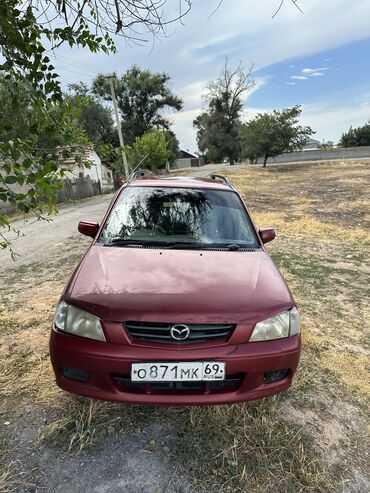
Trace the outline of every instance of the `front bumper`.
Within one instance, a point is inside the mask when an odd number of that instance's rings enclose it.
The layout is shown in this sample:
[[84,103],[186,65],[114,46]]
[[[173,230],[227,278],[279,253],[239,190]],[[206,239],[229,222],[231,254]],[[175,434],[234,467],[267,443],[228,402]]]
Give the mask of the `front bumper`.
[[[92,398],[127,403],[159,405],[201,405],[235,403],[262,398],[287,390],[290,386],[299,361],[300,353],[300,335],[279,340],[182,350],[170,349],[148,348],[131,345],[123,345],[94,341],[62,333],[52,329],[50,344],[51,359],[58,386],[67,391]],[[177,389],[158,389],[148,384],[142,388],[132,388],[121,384],[125,377],[129,379],[132,362],[201,361],[217,361],[226,362],[226,374],[238,375],[237,387],[212,389],[207,385],[197,390]],[[89,372],[88,382],[80,382],[65,377],[61,371],[65,367],[84,370]],[[287,376],[278,382],[264,383],[265,372],[283,369],[289,369]],[[116,376],[121,374],[122,380]]]

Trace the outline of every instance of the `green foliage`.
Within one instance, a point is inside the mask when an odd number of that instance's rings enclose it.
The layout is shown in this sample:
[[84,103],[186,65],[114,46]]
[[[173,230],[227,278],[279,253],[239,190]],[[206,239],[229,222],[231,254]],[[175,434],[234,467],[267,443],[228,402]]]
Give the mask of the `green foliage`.
[[271,113],[258,114],[254,119],[242,125],[240,132],[242,143],[244,157],[248,158],[251,162],[255,162],[259,157],[263,157],[265,167],[268,158],[287,152],[291,152],[303,147],[309,138],[314,132],[309,126],[298,126],[299,117],[302,111],[299,105],[279,111],[275,110]]
[[[71,116],[68,104],[64,103],[59,78],[45,48],[55,50],[62,44],[85,47],[94,53],[100,51],[107,53],[116,51],[111,34],[118,34],[129,40],[142,42],[149,35],[164,33],[164,26],[179,19],[189,11],[191,6],[186,0],[179,1],[179,13],[170,18],[164,18],[163,6],[167,2],[132,2],[121,0],[113,5],[109,1],[95,2],[85,1],[80,3],[52,0],[40,4],[39,0],[24,2],[17,0],[1,0],[0,5],[0,52],[1,58],[0,71],[5,79],[12,81],[13,88],[10,98],[5,94],[7,110],[12,109],[14,121],[2,118],[0,122],[0,202],[11,202],[18,211],[28,212],[33,209],[39,212],[45,208],[49,213],[56,210],[57,191],[64,172],[62,164],[67,151],[56,153],[56,146],[63,142],[73,143],[76,139],[76,122],[82,124],[89,136],[104,141],[107,137],[102,130],[102,120],[108,121],[108,114],[100,115],[95,101],[89,100],[82,105],[79,118]],[[181,108],[181,101],[172,95],[166,85],[169,77],[164,75],[164,83],[156,94],[163,101],[148,126],[162,123],[158,112],[167,106]],[[9,225],[9,218],[3,213],[0,217],[0,228]],[[10,244],[0,229],[0,248]],[[48,150],[39,148],[40,143],[39,135],[44,135]],[[33,89],[24,95],[20,89],[21,84]],[[16,184],[24,187],[25,193],[15,193]],[[25,116],[22,123],[20,115]],[[90,121],[90,115],[96,116]]]
[[89,140],[96,146],[104,144],[110,144],[118,148],[119,144],[116,130],[114,128],[113,120],[111,110],[101,103],[94,94],[92,94],[87,85],[83,83],[69,85],[70,92],[66,98],[71,104],[77,108],[77,119],[79,124],[85,132]]
[[[28,80],[18,77],[0,77],[0,106],[2,110],[2,120],[0,127],[0,204],[4,202],[10,204],[19,211],[25,213],[34,210],[40,215],[44,209],[49,215],[56,210],[56,200],[61,181],[67,169],[64,163],[69,156],[77,150],[78,145],[88,143],[85,134],[76,121],[76,111],[75,107],[62,100],[40,99],[33,86]],[[9,227],[9,219],[7,215],[0,213],[0,227]],[[1,240],[0,249],[9,245],[5,235],[0,231]]]
[[163,132],[166,139],[168,154],[168,161],[169,165],[173,165],[175,162],[178,156],[180,148],[179,147],[179,142],[177,138],[175,133],[171,130],[168,130]]
[[254,83],[251,77],[251,69],[246,73],[240,65],[235,69],[230,69],[227,60],[218,79],[208,84],[206,96],[205,98],[208,104],[207,110],[200,115],[194,120],[193,124],[197,131],[197,141],[200,152],[206,156],[207,161],[217,161],[222,160],[226,155],[229,159],[231,165],[239,157],[241,150],[240,136],[239,132],[241,112],[243,105],[243,95],[253,87]]
[[72,143],[86,143],[87,139],[83,130],[77,119],[78,114],[76,104],[72,104],[67,100],[47,101],[43,104],[35,104],[35,89],[29,81],[21,78],[8,78],[0,74],[0,104],[2,116],[2,122],[0,126],[0,143],[18,138],[30,144],[35,152],[39,150],[55,150],[57,146],[61,146]]
[[324,142],[321,146],[321,150],[326,151],[330,151],[334,149],[334,142],[330,140],[326,142]]
[[352,127],[345,133],[343,133],[341,138],[338,144],[343,147],[369,146],[370,146],[370,120],[365,124],[357,128],[353,129]]
[[139,162],[143,160],[143,167],[146,167],[152,170],[160,169],[164,169],[169,161],[171,154],[171,150],[168,148],[166,136],[165,132],[158,130],[153,130],[139,138],[137,138],[133,147],[129,154],[131,165],[136,166]]
[[[0,47],[4,63],[0,65],[2,76],[0,92],[3,113],[0,125],[0,203],[8,202],[21,212],[28,212],[34,209],[39,215],[45,208],[48,214],[55,212],[57,193],[66,168],[61,164],[65,161],[67,150],[57,153],[57,146],[65,143],[72,144],[81,140],[81,134],[71,116],[72,108],[64,102],[58,76],[46,53],[44,44],[47,40],[55,46],[65,42],[71,46],[75,45],[86,46],[92,51],[115,49],[108,34],[104,38],[90,33],[88,24],[84,17],[78,16],[72,26],[59,27],[51,31],[48,23],[43,24],[38,11],[32,3],[24,4],[16,0],[3,0],[0,4]],[[10,246],[5,234],[0,230],[0,249]],[[9,227],[9,216],[0,213],[0,227]],[[56,12],[59,7],[55,5]]]
[[[168,119],[163,116],[162,112],[169,109],[180,110],[182,107],[182,100],[173,94],[169,86],[170,76],[165,73],[154,73],[148,70],[142,69],[135,65],[120,77],[115,76],[115,88],[117,103],[119,109],[122,117],[122,131],[124,136],[125,144],[132,145],[137,137],[141,137],[154,128],[166,130],[170,129],[170,123]],[[109,81],[105,75],[99,74],[93,82],[92,91],[107,101],[111,101],[111,95]]]

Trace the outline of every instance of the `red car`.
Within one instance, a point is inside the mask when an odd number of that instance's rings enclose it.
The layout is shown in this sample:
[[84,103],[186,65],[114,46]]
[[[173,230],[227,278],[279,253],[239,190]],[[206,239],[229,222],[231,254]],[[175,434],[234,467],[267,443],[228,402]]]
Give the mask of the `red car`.
[[78,228],[81,233],[92,237],[93,241],[68,283],[57,307],[51,333],[50,351],[57,384],[67,391],[94,398],[129,403],[168,405],[195,405],[233,403],[266,397],[288,389],[298,364],[300,355],[300,322],[297,307],[281,275],[263,246],[275,237],[274,229],[257,230],[240,196],[226,178],[215,175],[210,179],[140,177],[125,183],[115,196],[101,224],[80,221]]

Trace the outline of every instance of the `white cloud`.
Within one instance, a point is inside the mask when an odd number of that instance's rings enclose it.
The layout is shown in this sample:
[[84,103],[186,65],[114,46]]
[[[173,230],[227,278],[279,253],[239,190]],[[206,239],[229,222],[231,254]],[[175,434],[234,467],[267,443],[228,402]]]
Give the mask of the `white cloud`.
[[[190,111],[200,111],[202,106],[201,97],[203,84],[217,76],[221,69],[225,55],[229,57],[230,63],[235,64],[240,61],[248,68],[253,61],[258,69],[286,60],[292,60],[291,70],[299,65],[293,59],[308,56],[337,47],[342,44],[369,37],[368,20],[370,16],[370,0],[355,0],[348,9],[348,0],[337,0],[333,1],[311,0],[302,5],[304,12],[303,16],[290,2],[285,2],[282,9],[275,18],[271,19],[275,9],[271,2],[258,2],[254,0],[234,0],[231,4],[224,1],[209,20],[209,16],[220,0],[193,0],[193,9],[184,20],[184,25],[168,26],[168,38],[155,43],[153,50],[150,42],[147,47],[128,48],[118,39],[119,50],[117,55],[92,54],[87,50],[72,48],[62,45],[58,52],[91,70],[91,74],[82,75],[66,71],[62,74],[64,84],[78,80],[89,82],[97,71],[110,72],[114,70],[121,73],[134,63],[155,71],[166,71],[172,76],[172,87],[175,93],[179,93],[185,100],[184,111],[178,115],[174,115],[175,129],[181,142],[188,142],[191,149],[195,144],[195,134],[191,124]],[[323,60],[323,68],[306,67],[313,73],[325,73],[325,64],[330,60]],[[300,80],[311,75],[307,72],[294,76]],[[173,1],[172,8],[179,3]]]
[[274,110],[271,108],[263,108],[249,107],[245,107],[242,112],[242,122],[246,122],[254,118],[259,114],[266,113],[266,112],[270,113]]
[[296,85],[296,82],[287,82],[284,84],[289,85]]
[[170,118],[174,126],[175,131],[179,138],[180,142],[180,147],[185,150],[189,150],[191,152],[196,151],[195,135],[195,131],[192,126],[194,119],[200,114],[200,109],[193,109],[172,114]]
[[328,70],[330,69],[327,67],[322,67],[320,68],[315,69],[309,68],[304,68],[302,71],[303,74],[310,75]]
[[[303,104],[300,120],[300,124],[304,125],[308,125],[316,132],[313,138],[322,141],[332,140],[338,142],[342,133],[348,130],[350,126],[356,127],[362,125],[369,120],[370,108],[370,93],[363,90],[360,97],[351,98],[348,92],[344,92],[333,94],[331,101],[320,102],[313,104]],[[244,110],[243,115],[244,121],[248,120],[255,117],[259,113],[271,112],[273,109],[268,107],[264,108],[248,108]],[[338,101],[347,101],[342,105],[338,105]]]
[[320,77],[325,75],[326,74],[322,71],[326,71],[330,69],[327,67],[323,67],[318,69],[306,68],[302,69],[301,74],[303,75],[294,75],[289,78],[299,80],[305,80],[309,78],[310,77]]
[[340,100],[340,95],[329,103],[306,104],[302,106],[303,109],[301,117],[301,123],[310,125],[316,132],[315,138],[329,140],[338,141],[342,133],[348,130],[351,125],[354,127],[362,125],[369,119],[370,109],[370,96],[369,94],[361,99],[350,101],[343,105],[339,106],[336,101]]

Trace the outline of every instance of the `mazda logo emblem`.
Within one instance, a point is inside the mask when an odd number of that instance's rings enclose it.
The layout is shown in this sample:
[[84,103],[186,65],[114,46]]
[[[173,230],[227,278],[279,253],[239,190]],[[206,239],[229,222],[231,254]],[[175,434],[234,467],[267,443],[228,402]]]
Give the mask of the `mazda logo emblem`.
[[170,334],[172,338],[173,339],[177,341],[183,341],[187,339],[189,337],[190,333],[190,328],[186,325],[178,324],[180,325],[173,325],[170,330]]

